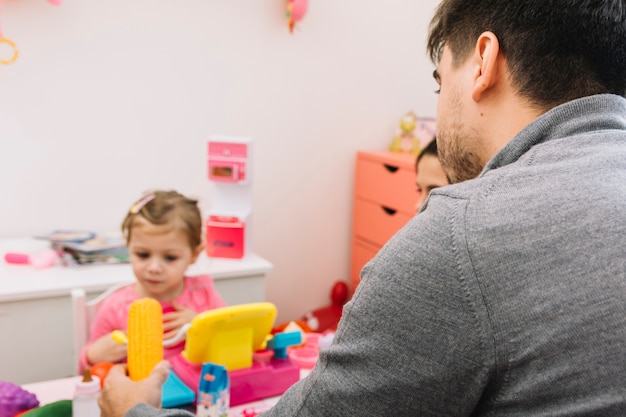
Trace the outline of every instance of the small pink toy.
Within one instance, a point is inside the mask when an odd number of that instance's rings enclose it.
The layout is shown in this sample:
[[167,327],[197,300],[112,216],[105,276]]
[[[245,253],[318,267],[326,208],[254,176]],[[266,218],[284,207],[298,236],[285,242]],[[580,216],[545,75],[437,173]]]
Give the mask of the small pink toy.
[[[8,50],[9,48],[11,52],[10,54],[11,56],[7,58],[0,58],[0,64],[5,65],[11,64],[16,61],[19,54],[16,44],[10,39],[3,36],[1,26],[0,29],[0,44],[6,44]],[[52,4],[57,6],[61,4],[62,0],[48,0],[48,3]]]
[[308,6],[308,0],[287,0],[286,5],[286,15],[288,20],[288,24],[290,32],[293,33],[294,28],[296,23],[302,19],[306,13]]
[[29,264],[38,269],[46,268],[54,265],[58,257],[57,252],[52,249],[47,249],[35,254],[29,254],[9,252],[4,255],[5,262],[15,264]]
[[288,356],[291,362],[295,364],[301,368],[308,369],[312,369],[315,365],[318,359],[319,355],[319,348],[309,347],[302,347],[290,350],[289,349]]

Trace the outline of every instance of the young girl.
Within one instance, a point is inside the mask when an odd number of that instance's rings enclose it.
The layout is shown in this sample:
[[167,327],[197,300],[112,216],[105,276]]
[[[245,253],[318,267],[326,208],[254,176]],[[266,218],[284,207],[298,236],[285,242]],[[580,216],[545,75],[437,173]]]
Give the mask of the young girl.
[[434,139],[421,151],[416,160],[416,184],[419,195],[415,210],[419,211],[426,200],[431,190],[450,184],[442,168],[438,158],[436,139]]
[[[80,369],[102,362],[119,362],[125,360],[127,353],[126,345],[114,340],[111,333],[115,330],[126,331],[129,306],[136,299],[150,297],[159,301],[163,309],[164,340],[173,338],[183,326],[191,321],[198,313],[226,305],[214,288],[212,279],[208,276],[185,276],[186,269],[195,262],[203,249],[202,238],[202,219],[196,202],[174,191],[156,191],[143,197],[131,207],[122,224],[122,230],[127,242],[131,264],[136,280],[134,284],[119,289],[104,300],[91,326],[89,341],[80,354]],[[184,340],[173,346],[164,347],[164,358],[169,359],[184,349]]]

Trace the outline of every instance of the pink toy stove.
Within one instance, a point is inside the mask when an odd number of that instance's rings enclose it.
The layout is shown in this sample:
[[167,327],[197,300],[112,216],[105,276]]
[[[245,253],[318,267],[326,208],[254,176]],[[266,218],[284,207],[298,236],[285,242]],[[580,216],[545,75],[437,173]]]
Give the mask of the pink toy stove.
[[[268,364],[255,361],[251,367],[228,372],[230,381],[230,405],[234,406],[270,397],[281,395],[292,385],[300,379],[300,368],[288,359],[272,359]],[[199,384],[202,365],[190,363],[179,354],[170,361],[174,372],[185,385],[196,391]]]

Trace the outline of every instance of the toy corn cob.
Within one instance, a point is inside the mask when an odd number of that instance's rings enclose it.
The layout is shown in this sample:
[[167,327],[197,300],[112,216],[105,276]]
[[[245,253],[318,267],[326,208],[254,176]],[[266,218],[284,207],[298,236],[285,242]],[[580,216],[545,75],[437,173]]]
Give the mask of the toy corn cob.
[[127,328],[128,342],[128,353],[127,358],[129,375],[132,380],[138,381],[148,376],[156,364],[163,359],[163,331],[162,310],[158,301],[150,298],[143,298],[134,301],[131,305],[129,311]]

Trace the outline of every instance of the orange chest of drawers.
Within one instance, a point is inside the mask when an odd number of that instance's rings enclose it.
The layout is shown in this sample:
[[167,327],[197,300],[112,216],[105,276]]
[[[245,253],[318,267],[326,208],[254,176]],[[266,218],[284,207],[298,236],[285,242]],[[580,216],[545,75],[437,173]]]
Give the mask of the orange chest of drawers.
[[361,151],[357,153],[353,211],[352,243],[350,280],[352,293],[360,282],[360,272],[362,268],[394,234],[416,214],[415,208],[418,196],[415,183],[415,163],[416,155],[404,153],[398,153],[386,151]]

